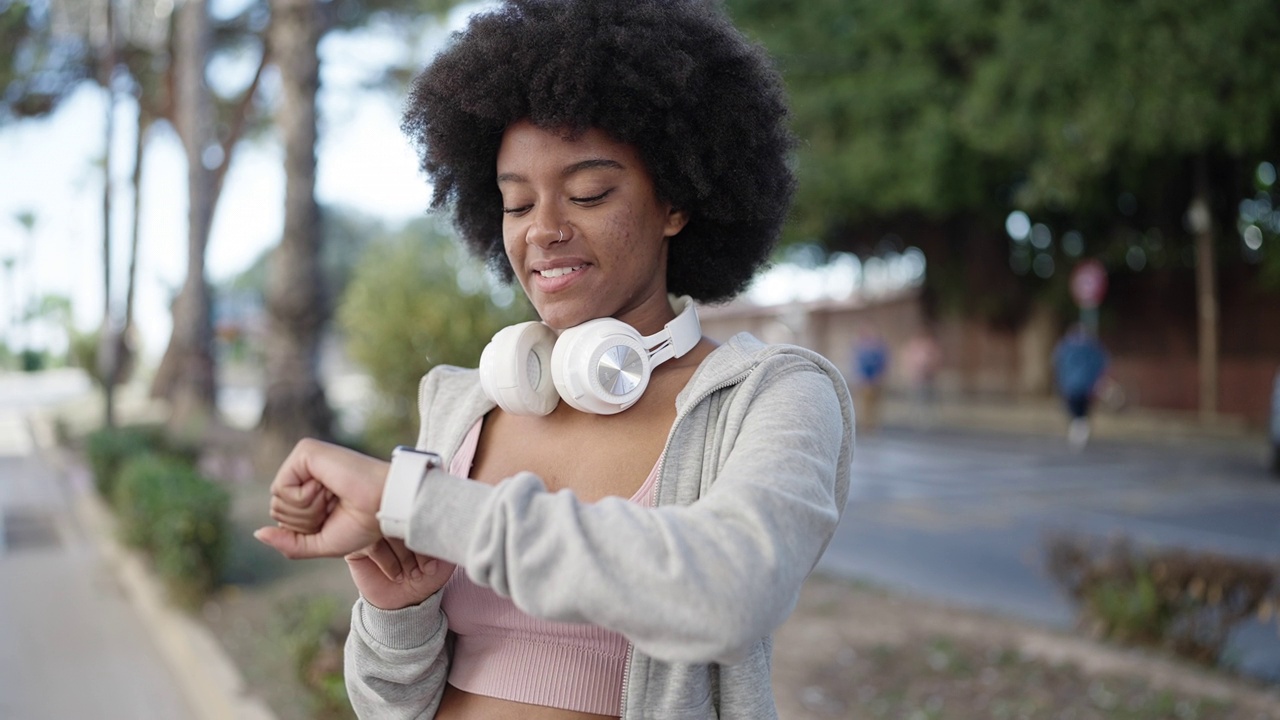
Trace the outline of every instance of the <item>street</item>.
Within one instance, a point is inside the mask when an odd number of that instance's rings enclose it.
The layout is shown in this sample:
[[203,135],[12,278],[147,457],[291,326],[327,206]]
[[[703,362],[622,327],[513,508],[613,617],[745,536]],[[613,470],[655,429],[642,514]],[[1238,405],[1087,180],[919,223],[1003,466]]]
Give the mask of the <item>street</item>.
[[[1081,454],[1071,452],[1062,438],[938,430],[925,432],[892,429],[858,440],[853,485],[845,517],[818,568],[826,572],[964,606],[1008,614],[1053,627],[1069,628],[1074,620],[1072,604],[1050,578],[1043,564],[1044,538],[1054,532],[1069,532],[1104,538],[1123,533],[1139,544],[1191,548],[1280,561],[1280,486],[1266,474],[1259,452],[1231,443],[1183,443],[1175,446],[1096,440]],[[1230,654],[1247,674],[1280,681],[1280,644],[1275,625],[1249,624],[1231,640]]]

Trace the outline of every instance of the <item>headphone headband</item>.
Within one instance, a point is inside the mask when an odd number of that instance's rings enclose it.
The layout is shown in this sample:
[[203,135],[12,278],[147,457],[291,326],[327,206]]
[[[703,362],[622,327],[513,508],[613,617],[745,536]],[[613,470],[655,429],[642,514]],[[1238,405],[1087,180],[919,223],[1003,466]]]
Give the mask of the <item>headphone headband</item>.
[[701,339],[700,323],[691,296],[668,296],[672,307],[677,313],[677,317],[667,323],[661,331],[653,335],[644,337],[643,342],[650,351],[650,357],[654,366],[674,357],[681,357],[692,349]]
[[536,320],[500,330],[482,353],[479,369],[484,392],[507,412],[524,415],[546,415],[562,399],[580,411],[606,415],[621,412],[635,403],[646,389],[653,367],[689,352],[701,339],[700,323],[691,297],[667,297],[677,315],[656,334],[643,336],[631,326],[614,318],[599,318],[565,330],[557,337],[550,328]]

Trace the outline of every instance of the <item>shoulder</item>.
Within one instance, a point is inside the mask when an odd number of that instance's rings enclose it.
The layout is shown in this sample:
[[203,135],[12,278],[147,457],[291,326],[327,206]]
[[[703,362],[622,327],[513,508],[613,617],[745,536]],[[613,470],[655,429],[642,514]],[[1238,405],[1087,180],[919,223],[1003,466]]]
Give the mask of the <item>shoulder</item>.
[[420,420],[419,446],[439,447],[442,433],[456,434],[456,427],[467,427],[491,408],[493,403],[484,395],[477,370],[446,365],[439,365],[432,368],[420,381],[417,402]]

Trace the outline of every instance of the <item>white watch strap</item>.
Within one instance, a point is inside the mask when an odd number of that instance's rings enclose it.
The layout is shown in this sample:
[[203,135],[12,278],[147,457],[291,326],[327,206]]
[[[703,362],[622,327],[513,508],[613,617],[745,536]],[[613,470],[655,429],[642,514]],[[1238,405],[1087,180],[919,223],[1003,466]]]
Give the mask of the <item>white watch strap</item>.
[[406,537],[414,500],[425,476],[432,469],[440,466],[440,457],[435,453],[417,450],[406,446],[399,446],[393,451],[389,470],[377,516],[382,534],[386,537],[401,539]]

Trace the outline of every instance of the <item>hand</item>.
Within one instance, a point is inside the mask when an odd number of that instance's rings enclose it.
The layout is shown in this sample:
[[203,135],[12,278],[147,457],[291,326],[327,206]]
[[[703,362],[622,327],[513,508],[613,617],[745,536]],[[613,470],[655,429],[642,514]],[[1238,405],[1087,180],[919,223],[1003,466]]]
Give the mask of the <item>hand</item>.
[[453,564],[415,553],[407,548],[400,539],[384,538],[369,547],[346,556],[353,581],[363,598],[374,607],[386,610],[394,610],[419,604],[446,584],[455,569]]
[[[336,445],[305,438],[298,443],[282,465],[272,483],[272,513],[281,526],[260,528],[254,537],[290,558],[340,557],[371,546],[382,537],[376,517],[389,464]],[[311,528],[316,518],[311,510],[296,511],[296,504],[314,508],[319,490],[306,488],[310,484],[317,484],[336,497],[336,503],[327,500],[317,533],[308,533],[300,531]]]

